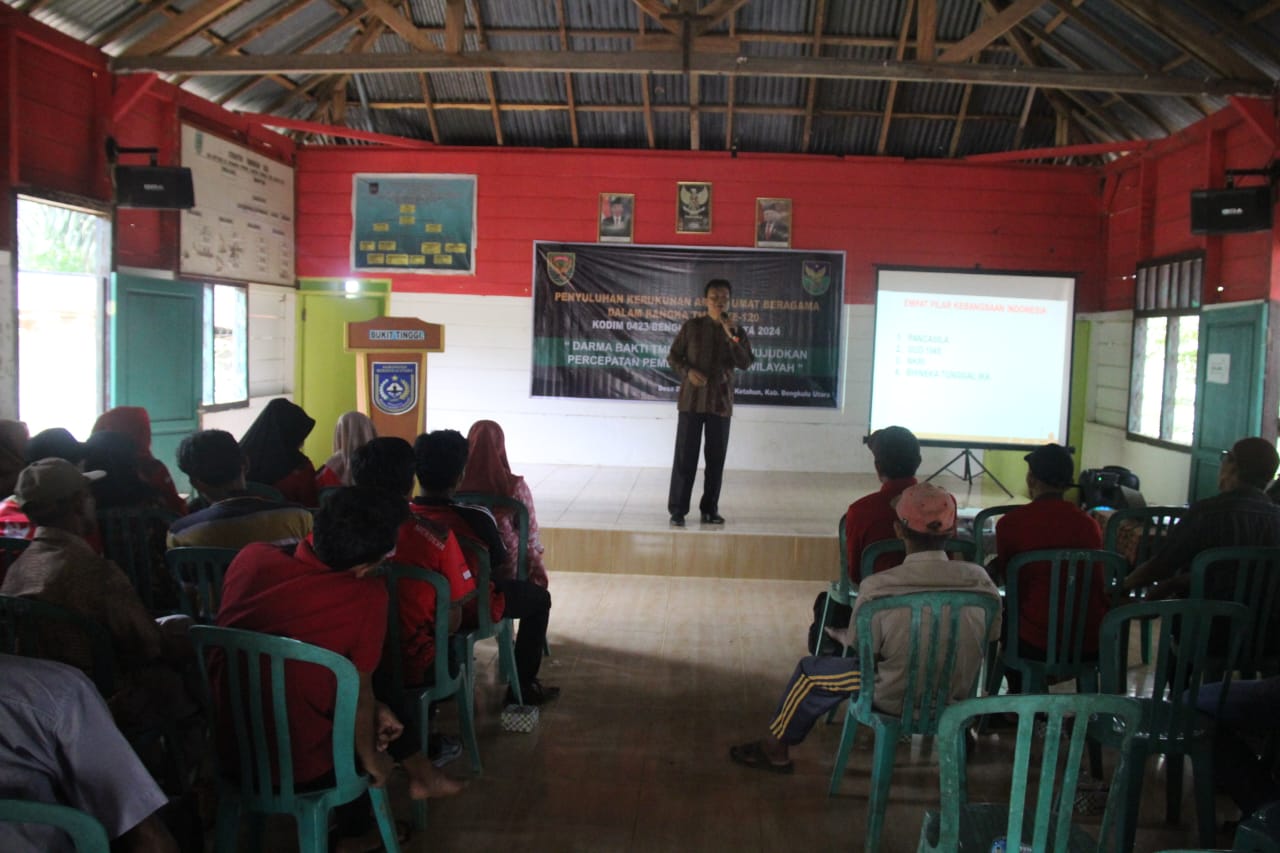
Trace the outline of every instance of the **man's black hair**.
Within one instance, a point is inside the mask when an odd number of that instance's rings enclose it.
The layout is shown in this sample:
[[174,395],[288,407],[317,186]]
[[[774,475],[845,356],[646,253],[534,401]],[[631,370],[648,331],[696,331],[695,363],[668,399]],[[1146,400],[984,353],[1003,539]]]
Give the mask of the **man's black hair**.
[[213,429],[196,431],[185,437],[180,444],[177,453],[178,466],[184,474],[213,488],[222,488],[234,482],[243,472],[243,455],[235,438],[228,431]]
[[718,289],[722,288],[726,290],[732,295],[732,286],[728,279],[718,278],[708,281],[704,288],[704,297],[708,296],[713,289]]
[[383,489],[362,487],[343,487],[330,494],[316,514],[313,530],[313,548],[317,557],[334,571],[343,571],[359,565],[378,561],[394,549],[401,524],[408,518],[409,510],[404,499]]
[[429,492],[443,492],[455,486],[464,471],[468,457],[468,445],[466,437],[456,430],[438,430],[418,436],[413,447],[415,459],[415,472],[422,489]]
[[358,486],[384,489],[402,497],[413,489],[416,459],[413,446],[403,438],[392,436],[374,438],[351,453],[351,472],[354,485]]

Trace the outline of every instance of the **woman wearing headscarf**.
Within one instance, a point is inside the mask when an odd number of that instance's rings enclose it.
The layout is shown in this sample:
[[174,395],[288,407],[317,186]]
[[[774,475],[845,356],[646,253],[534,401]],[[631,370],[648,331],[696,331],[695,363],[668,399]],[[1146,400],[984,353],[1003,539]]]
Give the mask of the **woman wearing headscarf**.
[[[526,506],[529,515],[528,566],[528,580],[544,588],[548,587],[548,577],[543,560],[544,547],[542,546],[531,493],[523,477],[513,474],[506,455],[504,434],[499,424],[490,420],[480,420],[473,425],[468,435],[468,454],[466,468],[458,491],[494,494],[518,500]],[[506,565],[493,567],[494,579],[513,578],[517,572],[515,562],[518,553],[519,539],[518,527],[513,513],[499,509],[494,513],[510,560]]]
[[375,427],[369,417],[357,411],[350,411],[339,417],[335,425],[333,437],[333,453],[324,464],[316,477],[317,490],[328,488],[352,485],[350,460],[353,452],[377,437]]
[[101,430],[93,433],[84,444],[84,470],[104,471],[107,475],[90,486],[97,509],[133,508],[150,509],[169,509],[162,494],[143,478],[139,469],[136,443],[130,436],[112,431]]
[[301,407],[284,398],[276,398],[269,402],[240,440],[240,446],[248,463],[247,480],[272,486],[287,500],[308,507],[318,506],[318,491],[316,487],[316,472],[311,461],[300,449],[316,423]]
[[25,423],[11,420],[0,420],[0,536],[11,538],[21,538],[30,539],[34,532],[27,518],[10,498],[14,490],[18,475],[26,465],[25,450],[28,438],[28,431]]
[[133,441],[138,476],[160,496],[164,507],[180,515],[187,513],[186,504],[178,495],[170,473],[164,463],[153,456],[151,450],[152,432],[149,414],[145,408],[133,406],[120,406],[103,413],[94,424],[92,433],[111,432],[125,435]]

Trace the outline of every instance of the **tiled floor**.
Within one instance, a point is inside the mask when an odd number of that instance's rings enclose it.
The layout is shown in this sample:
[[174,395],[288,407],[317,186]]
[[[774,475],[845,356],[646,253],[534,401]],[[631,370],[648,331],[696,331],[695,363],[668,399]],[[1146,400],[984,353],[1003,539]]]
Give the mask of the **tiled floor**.
[[[485,769],[459,796],[430,804],[430,830],[406,848],[413,851],[592,851],[698,851],[859,850],[863,841],[870,751],[864,743],[855,749],[840,796],[828,799],[826,789],[840,727],[821,725],[795,752],[796,774],[781,777],[740,768],[727,760],[728,745],[762,734],[779,691],[802,652],[815,586],[807,582],[630,576],[567,572],[552,575],[554,602],[550,639],[553,655],[544,664],[542,680],[563,687],[563,697],[545,709],[538,728],[531,734],[506,733],[497,725],[502,688],[494,682],[496,666],[492,644],[481,646],[479,729]],[[938,805],[937,767],[924,741],[900,746],[882,850],[915,851],[923,812]],[[1151,851],[1194,845],[1194,808],[1188,795],[1182,827],[1163,826],[1163,772],[1151,768],[1137,849]],[[1008,740],[996,735],[983,739],[970,782],[971,797],[1000,798],[1011,750]],[[441,729],[456,731],[451,705],[442,713]],[[465,757],[451,766],[454,773],[465,773]],[[407,803],[397,797],[397,811],[407,816]]]

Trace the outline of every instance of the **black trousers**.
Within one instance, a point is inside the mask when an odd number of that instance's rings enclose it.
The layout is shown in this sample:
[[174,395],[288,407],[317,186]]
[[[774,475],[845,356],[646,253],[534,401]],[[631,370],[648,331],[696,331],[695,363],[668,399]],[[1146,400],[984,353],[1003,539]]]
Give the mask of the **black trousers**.
[[710,414],[679,412],[668,504],[669,514],[683,516],[689,512],[693,486],[697,471],[698,453],[704,429],[706,434],[704,453],[705,460],[704,489],[699,508],[702,513],[717,513],[730,428],[730,418]]
[[526,580],[511,579],[495,581],[496,588],[505,598],[504,616],[520,620],[514,646],[514,653],[521,686],[529,685],[538,675],[542,659],[548,626],[551,603],[551,596],[545,588]]

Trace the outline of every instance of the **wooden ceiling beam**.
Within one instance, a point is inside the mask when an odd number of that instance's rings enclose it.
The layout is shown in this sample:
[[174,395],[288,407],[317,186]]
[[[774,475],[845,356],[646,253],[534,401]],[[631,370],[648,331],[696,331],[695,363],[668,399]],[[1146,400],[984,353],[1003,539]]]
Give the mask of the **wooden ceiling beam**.
[[673,9],[661,0],[631,0],[640,13],[640,30],[644,33],[644,20],[646,16],[652,19],[664,29],[673,33],[679,33],[679,27],[674,20],[667,17],[672,13]]
[[[566,94],[566,101],[569,108],[569,113],[572,147],[580,147],[580,140],[573,75],[565,71],[563,78]],[[571,49],[567,31],[567,22],[564,5],[564,0],[556,0],[556,10],[560,33],[560,42],[561,50],[567,52]]]
[[167,4],[162,0],[139,0],[138,5],[111,27],[94,33],[85,40],[88,45],[101,47],[112,43],[159,9],[163,8]]
[[[887,149],[888,138],[895,109],[899,83],[895,80],[889,82],[876,150],[877,156],[884,156]],[[903,11],[895,53],[896,61],[902,61],[905,55],[912,16],[917,9],[916,0],[908,0]]]
[[[495,141],[498,146],[505,145],[504,136],[501,125],[501,115],[496,93],[496,84],[493,72],[487,70],[484,74],[485,83],[491,109],[491,116],[495,133]],[[478,3],[471,7],[473,19],[475,23],[477,44],[482,52],[489,52],[489,45]],[[472,0],[466,0],[469,6]]]
[[[324,93],[315,99],[321,104],[328,100],[334,90],[339,87],[345,87],[353,71],[334,75],[320,75],[299,85],[296,89],[267,110],[273,113],[281,111],[316,87],[324,87]],[[343,53],[351,55],[363,54],[386,29],[386,23],[370,14],[371,20],[365,21],[365,29],[351,38],[343,48]]]
[[[419,73],[417,77],[422,95],[422,108],[426,110],[428,123],[433,143],[441,145],[441,135],[436,115],[436,111],[429,78],[425,73]],[[369,108],[377,108],[371,103]]]
[[[1280,55],[1273,40],[1260,36],[1261,29],[1250,29],[1242,20],[1219,6],[1217,0],[1210,2],[1203,0],[1186,0],[1197,12],[1210,20],[1226,34],[1274,64],[1280,64]],[[1262,73],[1260,69],[1255,69],[1258,73]]]
[[[930,62],[935,60],[937,48],[937,21],[938,15],[937,0],[918,0],[916,7],[917,12],[916,37],[916,60]],[[910,1],[907,12],[904,17],[904,21],[909,23],[910,17]],[[905,58],[902,54],[898,54],[899,59]]]
[[1022,146],[1035,98],[1038,90],[1034,88],[1028,88],[1026,96],[1019,117],[1013,145],[1014,150],[1022,148]]
[[[398,35],[413,49],[425,53],[440,52],[439,48],[430,37],[416,27],[411,20],[403,15],[386,0],[363,0],[366,9],[383,22],[387,27]],[[446,39],[449,30],[446,26]]]
[[[812,77],[808,82],[806,97],[805,117],[802,130],[801,153],[807,153],[810,147],[814,114],[819,80]],[[825,27],[825,19],[827,4],[827,0],[817,0],[814,16],[814,24],[812,50],[812,55],[816,57],[821,55],[822,38]]]
[[[444,48],[447,52],[455,54],[461,53],[464,47],[466,8],[466,0],[446,0],[445,11],[445,27]],[[559,5],[562,11],[562,0]]]
[[[346,29],[360,23],[365,13],[364,9],[348,10],[346,15],[296,49],[300,53],[306,53]],[[256,78],[252,78],[220,96],[216,101],[221,105],[225,104],[232,100],[255,85],[260,81]]]
[[[1058,12],[1045,26],[1045,32],[1051,34],[1063,24],[1067,21],[1069,17],[1066,12],[1059,8]],[[1083,2],[1083,0],[1049,0],[1055,5],[1061,7],[1064,2],[1069,2],[1071,7],[1079,7]]]
[[1236,52],[1208,33],[1187,20],[1160,0],[1112,0],[1115,4],[1136,20],[1179,49],[1195,57],[1217,73],[1243,80],[1256,80],[1260,78],[1259,72]]
[[[1029,86],[1158,95],[1202,95],[1270,97],[1273,87],[1269,81],[1223,78],[1193,79],[1183,76],[1084,71],[1049,68],[903,62],[876,62],[824,57],[752,58],[739,62],[740,57],[696,54],[690,57],[690,71],[704,74],[961,83],[1020,87]],[[109,63],[115,73],[147,71],[218,76],[275,73],[285,74],[443,72],[505,72],[646,73],[678,74],[683,72],[681,56],[656,53],[529,51],[491,51],[482,49],[456,58],[441,51],[431,54],[290,54],[210,57],[154,56],[116,58]]]
[[[293,0],[290,3],[268,16],[258,21],[246,30],[240,33],[215,52],[219,55],[239,53],[244,46],[274,26],[284,22],[310,4],[311,0]],[[189,78],[185,76],[180,76],[172,81],[175,85],[181,85]]]
[[1280,11],[1280,0],[1271,0],[1245,14],[1242,20],[1246,24],[1252,24],[1264,19],[1277,12]]
[[[1055,141],[1062,145],[1068,134],[1065,126],[1070,122],[1071,112],[1070,104],[1066,101],[1058,87],[1044,86],[1041,90],[1046,100],[1053,109],[1058,122],[1055,132]],[[1004,37],[1020,61],[1031,70],[1040,69],[1043,65],[1034,47],[1029,44],[1016,28],[1005,32]],[[982,0],[983,6],[988,15],[993,18],[999,14],[993,0]]]
[[976,28],[973,32],[943,52],[938,58],[939,63],[957,63],[964,62],[979,54],[984,48],[1004,35],[1011,30],[1043,4],[1046,0],[1016,0],[1012,4],[990,17]]
[[957,114],[954,118],[955,121],[948,153],[948,158],[955,158],[961,140],[964,123],[966,119],[973,89],[973,85],[965,85],[960,106]]
[[122,55],[134,57],[157,54],[174,47],[226,14],[240,4],[243,0],[200,0],[196,4],[141,38],[125,50]]
[[746,4],[749,0],[712,0],[699,10],[698,14],[702,19],[694,27],[694,35],[700,35],[715,27],[721,22],[732,15],[740,8]]

